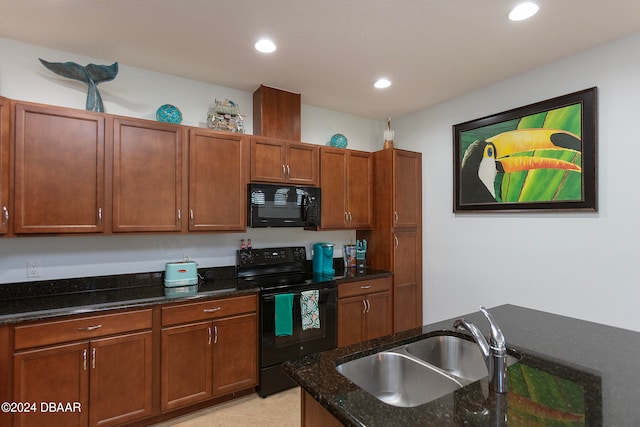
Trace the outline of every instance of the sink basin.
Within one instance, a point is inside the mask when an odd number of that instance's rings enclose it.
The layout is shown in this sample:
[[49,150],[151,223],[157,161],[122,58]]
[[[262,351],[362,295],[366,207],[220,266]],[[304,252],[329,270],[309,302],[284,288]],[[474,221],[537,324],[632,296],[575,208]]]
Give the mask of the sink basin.
[[[427,363],[437,367],[450,374],[467,382],[473,382],[488,375],[487,367],[484,360],[480,347],[475,343],[455,336],[442,335],[424,339],[408,345],[405,348],[406,352]],[[517,358],[507,355],[507,367],[517,362]]]
[[343,375],[360,387],[378,399],[390,405],[401,407],[411,407],[418,406],[450,393],[462,387],[460,383],[429,366],[400,353],[389,351],[367,356],[338,365],[336,369]]

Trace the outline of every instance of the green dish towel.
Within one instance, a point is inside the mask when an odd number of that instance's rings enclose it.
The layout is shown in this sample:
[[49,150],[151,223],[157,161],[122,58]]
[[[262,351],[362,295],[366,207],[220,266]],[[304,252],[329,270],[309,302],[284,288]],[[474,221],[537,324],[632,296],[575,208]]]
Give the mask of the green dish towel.
[[293,331],[293,311],[292,313],[294,294],[277,294],[275,297],[275,336],[291,336]]

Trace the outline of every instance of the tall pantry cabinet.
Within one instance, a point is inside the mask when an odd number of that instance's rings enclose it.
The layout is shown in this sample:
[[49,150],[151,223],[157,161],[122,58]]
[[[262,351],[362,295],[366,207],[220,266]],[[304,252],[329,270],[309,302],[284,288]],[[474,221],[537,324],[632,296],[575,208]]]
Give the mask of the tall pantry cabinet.
[[395,149],[386,149],[374,153],[374,200],[373,231],[357,231],[357,239],[366,239],[368,243],[367,264],[371,267],[393,271],[393,315],[394,333],[422,325],[422,190],[421,153]]
[[0,96],[0,234],[7,234],[10,211],[9,213],[9,154],[10,132],[10,100]]

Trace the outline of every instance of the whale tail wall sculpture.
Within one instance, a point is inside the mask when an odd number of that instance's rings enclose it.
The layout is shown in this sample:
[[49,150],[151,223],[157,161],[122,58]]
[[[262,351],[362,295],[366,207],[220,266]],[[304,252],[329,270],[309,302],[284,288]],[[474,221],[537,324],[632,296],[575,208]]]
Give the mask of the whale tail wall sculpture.
[[118,72],[118,63],[116,62],[109,66],[105,65],[88,64],[86,67],[73,62],[67,62],[63,63],[57,62],[48,62],[39,58],[40,62],[48,69],[61,76],[84,82],[88,85],[88,89],[86,105],[86,110],[91,111],[104,112],[104,106],[99,92],[96,86],[100,83],[113,80],[116,76]]

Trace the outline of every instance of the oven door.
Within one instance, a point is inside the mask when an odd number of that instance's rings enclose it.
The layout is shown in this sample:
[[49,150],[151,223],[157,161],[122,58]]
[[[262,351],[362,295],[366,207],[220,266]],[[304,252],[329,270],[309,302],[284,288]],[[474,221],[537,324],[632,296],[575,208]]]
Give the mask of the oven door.
[[263,368],[282,363],[287,360],[296,359],[303,356],[335,348],[337,344],[337,287],[333,283],[329,286],[311,286],[304,290],[319,289],[319,300],[318,309],[320,321],[320,328],[303,330],[302,325],[300,299],[302,291],[280,291],[279,293],[293,293],[293,328],[291,336],[275,336],[275,293],[262,293],[260,299],[260,336],[261,340],[260,357],[260,367]]

